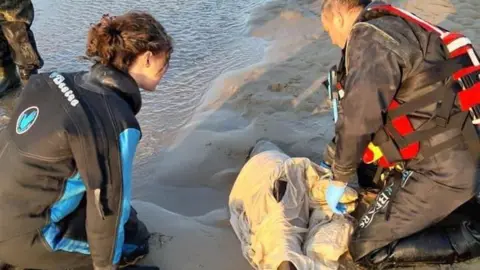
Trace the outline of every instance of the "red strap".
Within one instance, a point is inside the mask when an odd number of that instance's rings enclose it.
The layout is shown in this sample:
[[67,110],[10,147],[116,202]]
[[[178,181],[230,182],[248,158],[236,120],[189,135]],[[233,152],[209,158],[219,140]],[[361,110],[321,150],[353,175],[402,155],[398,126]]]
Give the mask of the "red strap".
[[480,83],[476,83],[473,87],[470,88],[460,92],[458,94],[459,99],[462,111],[466,111],[473,107],[473,106],[480,105]]
[[478,71],[480,70],[480,66],[471,66],[462,69],[454,73],[453,76],[454,80],[458,80],[467,75],[476,71]]
[[395,165],[395,163],[392,163],[387,160],[383,155],[382,158],[379,159],[378,164],[379,166],[383,168],[387,168],[391,167]]
[[[397,131],[401,136],[406,136],[414,132],[415,130],[409,119],[405,114],[396,118],[392,119],[392,124]],[[410,144],[404,148],[400,149],[401,157],[405,160],[412,159],[418,154],[420,145],[419,146],[419,142],[415,142]],[[394,99],[389,106],[389,110],[392,110],[398,107],[400,104]]]
[[[406,115],[402,115],[392,119],[392,124],[401,136],[405,136],[415,131],[407,116]],[[399,106],[400,104],[394,99],[389,106],[388,110],[393,110]]]

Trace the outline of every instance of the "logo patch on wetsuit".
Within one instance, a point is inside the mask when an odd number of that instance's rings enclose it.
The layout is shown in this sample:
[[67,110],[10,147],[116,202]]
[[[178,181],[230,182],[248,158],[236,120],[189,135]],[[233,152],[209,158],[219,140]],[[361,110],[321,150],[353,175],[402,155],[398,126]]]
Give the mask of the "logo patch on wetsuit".
[[22,134],[28,131],[33,125],[37,119],[38,117],[39,112],[39,108],[35,106],[33,106],[24,110],[19,116],[17,120],[16,127],[16,133],[18,134]]
[[64,81],[65,81],[65,77],[60,74],[56,72],[52,72],[49,77],[50,77],[61,92],[64,96],[71,106],[75,107],[77,106],[79,102],[72,90],[68,87]]

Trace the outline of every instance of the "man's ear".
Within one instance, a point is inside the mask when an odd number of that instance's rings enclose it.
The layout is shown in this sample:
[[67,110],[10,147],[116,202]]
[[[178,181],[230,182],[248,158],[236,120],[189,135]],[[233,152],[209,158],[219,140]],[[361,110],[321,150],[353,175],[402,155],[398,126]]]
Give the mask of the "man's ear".
[[335,10],[333,12],[333,22],[337,29],[342,29],[344,25],[345,20],[344,19],[344,14],[341,13],[343,12],[339,12]]

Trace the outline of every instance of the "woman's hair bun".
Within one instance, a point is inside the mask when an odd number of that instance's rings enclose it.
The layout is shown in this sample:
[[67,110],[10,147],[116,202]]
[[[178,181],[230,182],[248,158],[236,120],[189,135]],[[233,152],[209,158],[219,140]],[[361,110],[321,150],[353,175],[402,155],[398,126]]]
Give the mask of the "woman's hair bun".
[[141,12],[129,12],[121,16],[111,16],[108,14],[104,14],[98,23],[92,25],[88,33],[86,55],[97,62],[107,65],[111,65],[125,72],[138,55],[146,51],[151,51],[155,54],[162,53],[170,54],[172,50],[172,39],[166,32],[164,28],[154,17],[147,13]]

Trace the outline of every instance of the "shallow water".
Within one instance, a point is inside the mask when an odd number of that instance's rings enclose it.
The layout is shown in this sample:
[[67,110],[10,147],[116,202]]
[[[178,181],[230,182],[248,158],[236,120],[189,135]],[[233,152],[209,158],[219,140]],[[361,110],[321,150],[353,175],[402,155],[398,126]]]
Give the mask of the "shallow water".
[[46,64],[40,72],[46,72],[56,69],[63,71],[73,71],[87,68],[89,63],[77,59],[84,54],[86,37],[89,25],[97,22],[104,13],[115,15],[131,10],[139,10],[151,12],[164,26],[176,42],[169,70],[157,91],[153,93],[144,93],[143,107],[138,117],[143,131],[143,138],[138,151],[137,161],[145,159],[171,140],[178,129],[189,120],[194,110],[212,81],[222,73],[250,65],[263,57],[265,41],[248,36],[247,25],[249,13],[265,1],[253,0],[165,0],[161,1],[145,0],[134,1],[122,0],[98,0],[94,1],[80,0],[33,0],[35,11],[35,18],[32,26],[40,52]]

